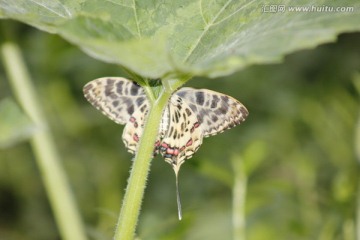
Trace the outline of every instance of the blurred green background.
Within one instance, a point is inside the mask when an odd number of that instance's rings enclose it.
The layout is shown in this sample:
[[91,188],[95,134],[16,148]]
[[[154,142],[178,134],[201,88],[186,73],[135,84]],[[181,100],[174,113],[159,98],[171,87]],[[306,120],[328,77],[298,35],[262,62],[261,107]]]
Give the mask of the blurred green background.
[[[215,239],[232,239],[233,230],[232,217],[237,214],[233,209],[233,201],[240,201],[235,193],[238,186],[248,186],[245,198],[246,235],[248,240],[278,239],[334,239],[354,240],[356,230],[356,211],[360,211],[356,203],[359,185],[360,125],[359,119],[360,67],[360,33],[341,34],[336,42],[322,45],[314,49],[301,51],[289,55],[279,64],[253,66],[230,76],[217,79],[193,78],[186,86],[209,89],[228,94],[239,100],[248,108],[250,115],[242,125],[211,138],[205,139],[202,146],[195,156],[184,164],[180,172],[179,180],[184,219],[179,222],[177,216],[174,173],[170,166],[157,156],[153,161],[137,232],[139,239]],[[3,26],[10,25],[16,40],[22,50],[40,100],[43,106],[82,215],[86,225],[86,230],[91,239],[111,239],[113,233],[130,168],[132,156],[125,150],[121,137],[123,127],[112,122],[89,104],[82,95],[82,86],[95,78],[107,76],[127,76],[118,66],[103,63],[91,58],[57,36],[44,33],[27,26],[4,20]],[[18,108],[2,64],[0,64],[0,130],[0,235],[0,240],[45,240],[60,239],[32,151],[26,138],[35,130],[27,118],[19,120],[22,110]],[[13,132],[10,125],[4,125],[5,118],[13,122],[20,121],[21,132],[11,138],[3,132]]]

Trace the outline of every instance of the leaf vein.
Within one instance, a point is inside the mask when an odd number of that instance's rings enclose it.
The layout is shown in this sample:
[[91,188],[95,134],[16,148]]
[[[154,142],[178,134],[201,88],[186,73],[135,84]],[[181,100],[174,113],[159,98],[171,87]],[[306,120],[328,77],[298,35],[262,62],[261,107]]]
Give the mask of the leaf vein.
[[116,5],[129,8],[134,8],[132,6],[124,4],[121,4],[112,0],[105,0]]
[[60,5],[57,5],[63,7],[64,11],[65,11],[66,15],[62,14],[63,13],[58,12],[53,9],[49,7],[44,4],[40,3],[35,0],[30,0],[30,1],[39,6],[44,8],[53,13],[59,16],[64,18],[68,18],[72,17],[72,15],[70,11],[62,5],[58,4]]
[[204,31],[203,31],[195,42],[190,49],[186,55],[183,61],[184,62],[186,62],[194,51],[199,45],[200,44],[202,39],[206,34],[211,26],[213,26],[214,23],[220,15],[233,0],[229,0],[219,11],[211,20],[205,27]]
[[202,0],[199,1],[200,9],[200,13],[205,24],[207,25],[208,23],[205,18],[203,12],[202,4]]
[[242,6],[238,9],[232,13],[228,16],[218,22],[216,22],[212,25],[216,25],[219,24],[232,17],[240,11],[246,7],[256,1],[254,0],[251,1]]
[[139,22],[137,15],[136,0],[133,0],[133,7],[135,22],[136,22],[137,32],[140,39],[141,39],[141,33],[140,29]]

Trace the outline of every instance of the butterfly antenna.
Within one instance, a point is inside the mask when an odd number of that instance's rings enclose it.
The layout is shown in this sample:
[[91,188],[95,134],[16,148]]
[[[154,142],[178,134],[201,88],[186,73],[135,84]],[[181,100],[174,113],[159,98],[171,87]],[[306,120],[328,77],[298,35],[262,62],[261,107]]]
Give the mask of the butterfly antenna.
[[178,212],[178,216],[179,220],[182,220],[182,214],[181,203],[179,191],[178,180],[178,170],[177,172],[174,168],[175,172],[176,180],[176,194],[177,200]]

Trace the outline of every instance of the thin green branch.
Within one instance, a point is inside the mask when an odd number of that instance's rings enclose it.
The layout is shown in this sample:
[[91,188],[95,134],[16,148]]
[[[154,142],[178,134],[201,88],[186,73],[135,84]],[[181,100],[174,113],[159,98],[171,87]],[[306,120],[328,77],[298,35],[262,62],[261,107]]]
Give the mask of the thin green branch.
[[234,180],[232,192],[233,202],[233,239],[242,240],[246,240],[245,229],[245,205],[246,197],[247,183],[247,179],[244,162],[242,158],[236,155],[232,157],[232,164],[234,172]]
[[[357,188],[356,199],[356,212],[355,221],[356,227],[355,225],[356,233],[356,240],[360,240],[360,176],[358,176],[357,184],[358,184]],[[358,113],[358,118],[355,127],[354,145],[355,151],[356,159],[360,165],[360,110]],[[356,73],[353,78],[353,82],[356,89],[358,93],[359,96],[360,94],[360,73]]]
[[143,87],[145,90],[145,92],[148,98],[151,102],[155,102],[156,100],[154,93],[149,85],[144,86]]
[[1,53],[3,58],[4,66],[14,93],[19,103],[30,118],[38,128],[39,130],[32,138],[30,142],[43,180],[60,234],[63,240],[86,240],[86,235],[78,211],[64,171],[61,165],[58,153],[52,136],[50,132],[35,90],[28,73],[19,48],[16,44],[9,42],[1,44]]
[[[146,186],[147,177],[150,169],[151,161],[153,156],[154,146],[158,132],[163,110],[166,105],[171,94],[170,92],[163,91],[156,102],[151,101],[152,106],[148,114],[147,120],[145,124],[143,134],[139,143],[138,150],[133,161],[133,163],[120,214],[114,238],[116,240],[130,240],[134,239],[134,236],[143,197]],[[144,89],[148,92],[152,89]],[[151,88],[149,87],[143,86],[146,88]]]
[[[356,226],[356,239],[359,240],[360,240],[360,176],[358,176],[358,182],[356,198],[357,198],[356,207],[356,220],[355,218]],[[359,164],[360,162],[360,115],[359,115],[357,123],[355,127],[356,127],[355,132],[355,149],[356,157]]]
[[170,78],[165,78],[162,80],[165,90],[166,91],[170,92],[174,92],[188,81],[193,77],[189,75],[183,75],[181,76],[176,77],[178,78],[168,77]]
[[[358,176],[358,180],[357,195],[356,212],[356,240],[360,240],[360,176]],[[358,144],[360,144],[359,142]]]

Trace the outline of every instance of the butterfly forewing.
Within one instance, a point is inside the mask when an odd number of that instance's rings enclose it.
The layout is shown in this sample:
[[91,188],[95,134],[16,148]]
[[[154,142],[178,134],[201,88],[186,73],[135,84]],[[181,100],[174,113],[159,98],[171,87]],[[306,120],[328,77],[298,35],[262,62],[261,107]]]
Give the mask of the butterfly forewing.
[[117,123],[122,124],[126,124],[135,111],[139,111],[143,112],[147,111],[149,107],[149,103],[142,87],[131,81],[124,78],[116,77],[108,77],[106,78],[100,78],[92,81],[85,85],[83,89],[85,96],[90,103],[108,117]]
[[126,124],[123,133],[123,141],[129,152],[134,154],[137,149],[138,142],[142,134],[145,118],[149,109],[149,102],[142,87],[131,81],[124,78],[116,77],[109,77],[105,78],[100,78],[90,82],[84,86],[84,94],[88,101],[105,115],[117,123],[122,124]]
[[244,105],[235,99],[227,95],[205,89],[182,88],[175,93],[184,100],[188,104],[192,111],[196,114],[201,126],[202,131],[204,138],[222,132],[243,122],[248,115],[248,112]]

